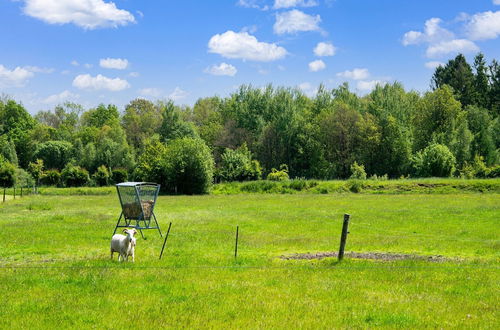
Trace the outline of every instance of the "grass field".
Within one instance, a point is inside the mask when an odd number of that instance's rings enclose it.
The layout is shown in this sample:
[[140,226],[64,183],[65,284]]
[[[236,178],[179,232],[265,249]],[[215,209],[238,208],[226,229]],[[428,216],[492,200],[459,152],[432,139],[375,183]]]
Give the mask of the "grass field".
[[[395,194],[250,194],[191,196],[160,196],[156,212],[164,233],[171,221],[172,228],[162,261],[157,259],[163,242],[156,231],[146,231],[147,240],[138,239],[135,264],[109,260],[109,240],[120,211],[118,199],[110,189],[110,194],[55,195],[30,196],[0,204],[0,287],[3,302],[0,311],[0,328],[134,328],[181,327],[204,328],[334,328],[343,327],[368,328],[380,326],[392,328],[436,327],[443,328],[498,328],[500,316],[500,230],[500,197],[499,193]],[[333,258],[318,260],[284,260],[279,257],[296,253],[337,251],[344,212],[353,215],[346,251],[406,253],[424,256],[441,255],[449,260],[442,262],[419,260],[385,261],[346,259],[340,264]],[[236,225],[240,226],[239,257],[234,259],[234,240]]]

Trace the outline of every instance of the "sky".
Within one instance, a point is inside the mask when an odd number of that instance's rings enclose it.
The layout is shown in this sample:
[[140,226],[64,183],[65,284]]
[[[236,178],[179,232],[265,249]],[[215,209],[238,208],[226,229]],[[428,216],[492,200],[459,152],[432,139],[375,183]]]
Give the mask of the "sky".
[[89,109],[101,103],[116,104],[121,110],[130,101],[139,97],[152,100],[171,99],[181,105],[192,105],[201,97],[228,96],[244,83],[260,88],[270,83],[276,86],[298,87],[312,97],[320,83],[331,89],[347,81],[351,90],[361,95],[368,93],[377,84],[400,82],[409,90],[428,91],[434,69],[460,53],[464,53],[471,64],[477,52],[482,52],[489,64],[493,59],[500,60],[500,0],[217,0],[147,1],[119,0],[112,2],[105,0],[0,0],[0,95],[7,95],[22,103],[33,114],[41,110],[49,110],[66,101],[76,102]]

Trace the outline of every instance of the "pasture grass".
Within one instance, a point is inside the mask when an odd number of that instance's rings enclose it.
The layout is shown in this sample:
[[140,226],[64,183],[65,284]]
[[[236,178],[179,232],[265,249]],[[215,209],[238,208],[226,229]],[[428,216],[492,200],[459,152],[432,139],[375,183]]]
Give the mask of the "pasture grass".
[[[88,195],[65,194],[30,196],[0,204],[0,229],[2,236],[0,255],[0,287],[3,303],[0,309],[0,328],[116,328],[124,326],[136,328],[180,327],[201,328],[370,328],[374,327],[403,328],[427,327],[496,328],[499,320],[500,246],[499,218],[500,210],[500,195],[495,193],[399,194],[252,194],[185,196],[160,196],[155,211],[164,233],[173,222],[163,259],[158,260],[163,239],[153,230],[145,231],[147,240],[138,239],[135,264],[109,260],[109,241],[120,210],[116,194]],[[346,259],[341,263],[332,258],[317,260],[284,260],[279,257],[296,253],[337,251],[344,212],[352,215],[346,251],[407,253],[425,256],[441,255],[449,259],[439,263],[420,260],[386,261]],[[239,257],[234,259],[234,241],[236,225],[240,227]]]

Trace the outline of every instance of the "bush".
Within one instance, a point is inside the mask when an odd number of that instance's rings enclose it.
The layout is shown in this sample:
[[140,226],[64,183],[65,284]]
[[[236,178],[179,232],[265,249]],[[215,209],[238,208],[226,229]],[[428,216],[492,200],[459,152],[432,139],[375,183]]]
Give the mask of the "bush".
[[106,166],[102,165],[100,166],[99,166],[97,170],[94,174],[93,177],[95,181],[96,185],[101,186],[106,186],[109,184],[110,174]]
[[16,177],[16,168],[12,163],[5,161],[0,161],[0,187],[10,187],[14,186]]
[[78,166],[74,165],[70,163],[62,170],[61,175],[62,183],[67,187],[77,187],[85,185],[89,182],[90,179],[88,171]]
[[32,176],[26,171],[20,168],[16,168],[16,177],[15,181],[17,186],[24,187],[26,187],[33,186],[34,182],[34,180]]
[[161,182],[163,190],[171,193],[190,194],[200,194],[207,193],[213,181],[214,165],[214,161],[210,150],[206,145],[203,140],[186,137],[174,140],[168,144],[162,159],[161,163],[164,174],[165,181]]
[[422,177],[451,177],[455,170],[456,159],[447,146],[439,144],[431,144],[415,156],[413,160],[416,175]]
[[288,166],[286,164],[282,164],[279,171],[274,168],[272,169],[271,173],[268,174],[267,179],[267,180],[274,181],[284,181],[289,180],[288,170]]
[[261,170],[260,163],[256,160],[251,160],[251,154],[245,143],[241,147],[235,150],[227,149],[224,152],[221,157],[221,167],[217,170],[221,180],[229,182],[234,181],[241,181],[258,180],[261,176]]
[[365,170],[364,165],[358,165],[356,161],[350,166],[351,174],[350,179],[354,179],[365,180],[367,177]]
[[46,168],[55,168],[60,169],[64,168],[69,161],[72,156],[73,147],[71,143],[64,141],[48,141],[38,145],[35,151],[33,159],[39,159],[43,160],[43,163]]
[[111,175],[113,183],[115,183],[115,184],[128,181],[128,172],[126,169],[122,168],[115,168],[117,169],[113,169]]
[[500,165],[496,165],[496,166],[489,168],[488,171],[487,177],[490,178],[499,178],[500,176]]
[[61,174],[58,170],[54,169],[52,169],[44,172],[40,179],[40,181],[42,185],[53,186],[57,186],[60,184],[61,178]]
[[362,191],[363,189],[363,183],[361,180],[355,179],[350,179],[346,184],[347,187],[349,191],[356,193],[358,193]]

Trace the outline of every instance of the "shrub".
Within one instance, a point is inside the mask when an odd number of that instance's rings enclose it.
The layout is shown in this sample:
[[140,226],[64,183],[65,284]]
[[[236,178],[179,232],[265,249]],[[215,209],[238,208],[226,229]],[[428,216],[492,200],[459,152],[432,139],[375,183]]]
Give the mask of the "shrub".
[[445,146],[440,144],[431,144],[415,156],[413,160],[416,175],[422,177],[451,177],[455,169],[456,159],[449,149]]
[[24,187],[33,186],[34,182],[34,180],[32,176],[26,171],[20,168],[17,168],[16,171],[16,177],[15,181],[17,186]]
[[69,161],[72,155],[73,147],[71,143],[64,141],[48,141],[38,145],[35,151],[33,159],[42,159],[45,167],[50,168],[55,168],[60,169],[64,168]]
[[16,168],[12,163],[5,161],[1,162],[0,160],[0,187],[10,187],[14,186],[16,177]]
[[99,186],[106,186],[109,184],[110,174],[106,166],[102,165],[100,166],[99,166],[97,170],[94,174],[93,177],[95,181],[95,183]]
[[113,183],[119,183],[128,181],[128,172],[126,169],[122,168],[115,168],[117,169],[113,169],[111,175]]
[[261,176],[261,170],[260,163],[256,160],[251,160],[251,154],[245,143],[240,148],[233,150],[227,148],[221,156],[221,165],[218,171],[218,175],[222,181],[232,182],[233,181],[241,181],[258,180]]
[[165,152],[162,158],[161,165],[164,172],[165,181],[161,182],[163,190],[171,193],[192,194],[200,194],[207,193],[213,181],[214,165],[214,161],[210,150],[206,145],[202,139],[186,137],[174,140],[168,144]]
[[268,174],[267,179],[267,180],[274,181],[284,181],[289,180],[288,170],[288,166],[286,164],[282,164],[279,171],[274,168],[272,169],[271,173]]
[[44,185],[53,186],[57,186],[60,184],[61,178],[61,174],[58,170],[54,169],[52,169],[44,172],[40,179],[41,184]]
[[359,166],[356,161],[350,166],[351,174],[350,179],[354,179],[365,180],[367,177],[365,170],[364,165],[360,164]]
[[487,176],[489,178],[499,178],[500,176],[500,165],[496,165],[496,166],[489,168]]
[[352,192],[357,193],[361,192],[363,189],[363,183],[361,180],[355,179],[351,179],[346,183],[348,190]]
[[62,183],[67,187],[76,187],[86,185],[90,179],[88,171],[78,166],[74,165],[70,163],[62,170],[61,175]]

